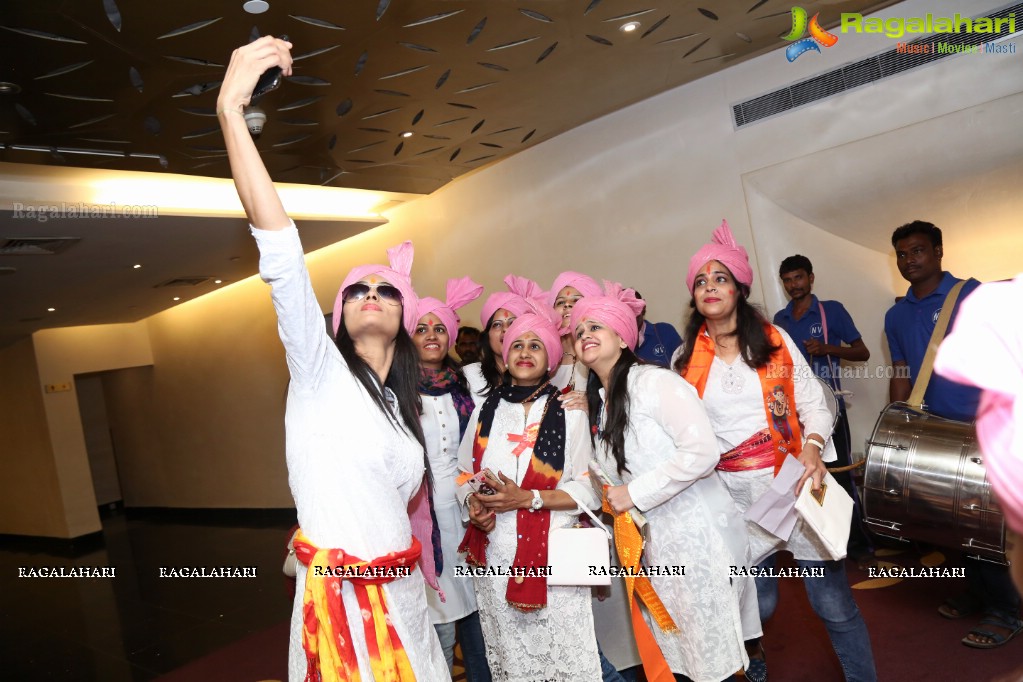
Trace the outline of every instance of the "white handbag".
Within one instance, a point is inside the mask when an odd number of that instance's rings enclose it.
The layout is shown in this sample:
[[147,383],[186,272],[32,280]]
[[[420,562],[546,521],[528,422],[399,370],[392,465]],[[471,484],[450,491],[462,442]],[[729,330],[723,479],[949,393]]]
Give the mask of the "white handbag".
[[795,504],[796,511],[805,524],[816,534],[832,560],[839,560],[846,557],[853,509],[853,500],[829,472],[823,478],[820,493],[813,493],[812,480],[808,479]]
[[598,518],[587,508],[579,503],[578,507],[590,517],[597,527],[589,528],[576,526],[551,530],[549,534],[548,553],[548,563],[550,574],[547,579],[547,585],[588,586],[610,586],[610,547],[612,536],[610,532]]

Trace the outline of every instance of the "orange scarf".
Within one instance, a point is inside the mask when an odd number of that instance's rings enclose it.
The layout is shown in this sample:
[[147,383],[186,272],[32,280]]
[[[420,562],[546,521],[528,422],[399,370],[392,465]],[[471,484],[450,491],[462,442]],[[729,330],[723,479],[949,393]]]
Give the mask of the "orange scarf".
[[347,580],[353,585],[361,612],[354,615],[354,622],[362,622],[374,680],[378,682],[415,682],[415,676],[403,645],[390,620],[382,585],[411,574],[422,551],[419,541],[413,536],[410,548],[368,561],[347,554],[344,550],[316,548],[300,530],[293,541],[297,558],[308,567],[303,602],[303,644],[307,659],[306,682],[361,682],[361,677],[357,657],[342,596],[342,581]]
[[[767,364],[757,369],[764,397],[764,404],[768,427],[774,447],[774,475],[778,473],[787,455],[799,456],[801,452],[801,431],[798,421],[794,391],[792,358],[781,336],[773,325],[764,323],[764,330],[771,345],[779,348],[770,357]],[[682,376],[697,389],[702,400],[706,384],[715,355],[715,345],[713,340],[706,332],[706,323],[698,331],[693,353],[686,368],[681,372]]]
[[624,581],[632,619],[634,634],[647,682],[674,682],[674,676],[641,612],[637,595],[645,604],[660,629],[665,632],[678,632],[678,627],[656,593],[648,577],[638,575],[643,546],[643,539],[629,511],[615,515],[607,500],[605,495],[601,509],[614,517],[614,531],[615,545],[621,565],[625,570]]

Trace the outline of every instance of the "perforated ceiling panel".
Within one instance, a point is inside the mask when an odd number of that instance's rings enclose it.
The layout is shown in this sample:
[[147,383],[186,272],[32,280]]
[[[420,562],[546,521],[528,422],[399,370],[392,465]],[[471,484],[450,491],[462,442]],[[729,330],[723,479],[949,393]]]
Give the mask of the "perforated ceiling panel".
[[[778,1],[555,0],[462,2],[450,0],[272,0],[266,14],[246,14],[240,0],[178,0],[169,4],[142,0],[6,0],[0,10],[1,80],[14,84],[11,92],[0,93],[0,160],[223,176],[229,174],[215,112],[217,91],[232,49],[262,34],[287,34],[295,45],[295,74],[260,103],[269,119],[258,143],[276,181],[430,193],[455,177],[627,105],[784,44],[778,37],[790,30],[790,3]],[[836,20],[842,11],[868,12],[891,2],[804,2],[806,9]],[[640,24],[631,34],[619,29],[630,21]]]

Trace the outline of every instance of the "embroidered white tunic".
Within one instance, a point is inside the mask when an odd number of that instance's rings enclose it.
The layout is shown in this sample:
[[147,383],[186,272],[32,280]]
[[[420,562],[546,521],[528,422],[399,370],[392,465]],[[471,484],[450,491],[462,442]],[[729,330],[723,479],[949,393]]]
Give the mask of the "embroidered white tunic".
[[[670,370],[648,365],[635,365],[628,374],[629,421],[625,436],[626,470],[619,478],[611,449],[598,441],[597,460],[613,481],[626,483],[635,506],[646,515],[650,532],[642,564],[652,567],[685,566],[685,576],[653,575],[650,582],[679,629],[677,633],[664,633],[643,608],[645,617],[672,671],[700,682],[720,682],[748,664],[743,640],[761,635],[753,578],[730,577],[731,567],[748,565],[748,547],[744,522],[714,469],[719,459],[711,426],[694,388]],[[607,417],[605,410],[601,418],[603,427]]]
[[[311,286],[297,230],[292,226],[280,231],[251,230],[260,249],[260,275],[270,286],[291,378],[286,409],[286,453],[290,485],[302,530],[318,548],[339,548],[366,560],[409,548],[412,536],[406,506],[421,483],[425,469],[422,448],[393,415],[385,416],[351,373],[327,333],[324,318]],[[403,644],[418,680],[450,680],[446,662],[428,615],[424,581],[417,567],[411,576],[383,585],[391,620]],[[299,564],[289,647],[289,680],[299,682],[306,678],[306,660],[302,644],[302,604],[307,568]],[[350,583],[342,583],[342,594],[363,679],[372,679],[360,610]]]
[[[716,436],[719,455],[730,450],[757,432],[769,428],[764,405],[766,400],[758,373],[739,357],[729,364],[715,357],[708,376],[703,398],[707,413]],[[822,384],[814,375],[795,343],[785,331],[776,327],[793,359],[793,382],[795,406],[804,437],[810,433],[819,433],[828,443],[822,455],[825,462],[835,461],[836,455],[831,438],[833,417],[827,405]],[[782,541],[752,522],[747,522],[752,563],[756,564],[779,550],[788,549],[796,559],[824,561],[829,559],[828,553],[814,533],[799,519],[787,543]],[[773,478],[773,467],[756,470],[718,473],[743,514],[769,487]]]
[[[547,586],[547,608],[525,613],[508,604],[506,597],[507,577],[473,577],[490,668],[494,680],[501,682],[535,682],[539,680],[555,680],[559,682],[596,682],[601,676],[588,587]],[[482,464],[496,474],[501,472],[521,485],[532,455],[529,447],[517,457],[512,453],[518,444],[508,440],[508,434],[523,434],[525,425],[540,421],[547,398],[543,397],[532,404],[527,419],[521,405],[501,401],[496,410]],[[558,486],[592,510],[600,503],[586,477],[592,453],[585,413],[569,410],[566,414],[565,466]],[[513,566],[517,545],[517,512],[497,513],[495,528],[490,532],[487,553],[488,567]],[[459,466],[472,472],[472,448],[482,400],[474,411],[459,451]],[[567,511],[551,511],[550,529],[569,527],[576,522],[579,514]]]
[[435,624],[449,623],[467,616],[476,611],[477,607],[472,581],[462,576],[456,576],[457,567],[465,567],[464,556],[456,551],[464,535],[465,527],[462,521],[460,506],[455,496],[459,439],[458,413],[451,395],[432,396],[421,394],[422,406],[421,420],[433,479],[433,495],[434,509],[441,535],[441,543],[444,566],[438,580],[446,600],[442,602],[438,593],[430,587],[426,588],[427,601],[430,611],[431,622]]

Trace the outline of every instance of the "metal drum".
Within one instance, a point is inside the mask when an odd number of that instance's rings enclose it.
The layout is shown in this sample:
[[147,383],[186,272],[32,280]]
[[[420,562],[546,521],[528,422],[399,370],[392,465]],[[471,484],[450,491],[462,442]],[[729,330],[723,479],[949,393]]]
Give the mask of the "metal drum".
[[815,377],[822,388],[824,395],[826,405],[832,417],[832,432],[838,422],[840,406],[836,392],[828,382],[819,377]]
[[983,559],[1004,563],[1004,517],[986,478],[986,472],[976,440],[973,424],[949,420],[914,409],[903,403],[892,403],[880,414],[871,439],[867,444],[864,477],[864,520],[870,530],[878,534],[902,540],[924,541],[941,547],[956,548]]

